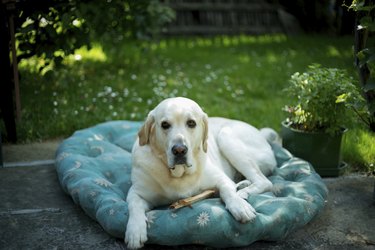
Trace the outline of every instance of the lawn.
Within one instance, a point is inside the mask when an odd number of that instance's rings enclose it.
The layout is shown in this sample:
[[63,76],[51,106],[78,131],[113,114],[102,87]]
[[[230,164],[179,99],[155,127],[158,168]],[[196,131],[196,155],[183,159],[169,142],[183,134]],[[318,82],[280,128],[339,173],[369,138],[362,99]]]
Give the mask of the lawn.
[[[347,69],[353,76],[357,76],[353,65],[352,45],[353,37],[299,36],[288,37],[284,35],[243,36],[234,37],[222,36],[207,38],[175,38],[163,39],[157,42],[125,42],[122,46],[114,47],[96,45],[90,50],[83,48],[77,51],[75,55],[65,59],[63,67],[56,69],[51,68],[38,72],[37,67],[40,62],[36,57],[20,63],[21,79],[22,121],[18,126],[19,137],[23,142],[70,136],[75,130],[107,121],[120,119],[143,120],[149,111],[162,99],[174,96],[185,96],[196,100],[210,116],[223,116],[246,121],[258,127],[271,127],[279,131],[281,122],[284,118],[282,107],[288,103],[282,88],[287,86],[290,75],[297,71],[303,71],[309,64],[318,63],[323,66]],[[373,171],[375,160],[375,147],[373,143],[375,136],[359,126],[349,131],[344,141],[344,159],[358,170]]]

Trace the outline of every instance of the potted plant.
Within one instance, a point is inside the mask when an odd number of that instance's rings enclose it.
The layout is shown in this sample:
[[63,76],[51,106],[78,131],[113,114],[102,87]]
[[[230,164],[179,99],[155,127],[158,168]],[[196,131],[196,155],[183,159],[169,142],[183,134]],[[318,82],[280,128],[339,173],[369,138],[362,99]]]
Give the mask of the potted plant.
[[283,141],[283,146],[296,156],[306,160],[310,162],[318,173],[323,176],[338,176],[345,167],[345,163],[341,162],[341,156],[340,152],[342,137],[345,132],[354,122],[356,109],[363,100],[352,78],[343,70],[335,68],[324,68],[317,64],[309,66],[306,72],[302,73],[295,72],[290,79],[290,84],[285,90],[293,102],[284,108],[288,115],[286,119],[282,123],[282,129],[281,134]]

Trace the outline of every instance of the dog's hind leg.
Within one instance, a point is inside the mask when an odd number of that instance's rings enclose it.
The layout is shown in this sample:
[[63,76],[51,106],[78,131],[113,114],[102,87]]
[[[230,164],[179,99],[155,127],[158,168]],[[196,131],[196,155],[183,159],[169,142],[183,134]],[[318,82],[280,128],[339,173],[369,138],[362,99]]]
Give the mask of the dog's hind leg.
[[243,175],[246,179],[250,181],[250,185],[238,191],[238,193],[242,198],[247,199],[249,195],[263,193],[272,190],[272,184],[265,175],[271,174],[276,164],[274,156],[270,147],[263,137],[263,136],[259,134],[255,128],[239,123],[241,124],[234,124],[230,126],[223,127],[220,131],[217,138],[217,142],[222,153],[234,168]]

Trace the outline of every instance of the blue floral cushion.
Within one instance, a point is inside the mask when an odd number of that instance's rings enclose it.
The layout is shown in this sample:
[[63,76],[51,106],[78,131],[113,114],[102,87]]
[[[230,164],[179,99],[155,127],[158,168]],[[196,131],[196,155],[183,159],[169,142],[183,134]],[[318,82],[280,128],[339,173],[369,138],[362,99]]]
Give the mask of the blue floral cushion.
[[[244,224],[237,222],[226,209],[224,205],[219,198],[207,199],[196,203],[189,207],[173,210],[163,207],[157,208],[147,213],[148,223],[148,243],[164,245],[201,244],[216,247],[225,247],[244,246],[258,240],[276,241],[282,239],[295,230],[303,226],[312,219],[323,209],[328,192],[325,185],[320,177],[308,162],[293,157],[288,151],[277,145],[272,145],[278,163],[278,167],[274,174],[268,178],[274,183],[272,192],[252,196],[247,200],[257,210],[257,216],[254,221]],[[131,150],[142,122],[113,121],[75,132],[71,137],[63,141],[56,153],[56,167],[60,183],[64,191],[93,219],[99,222],[106,232],[115,237],[124,238],[128,217],[128,209],[126,201],[127,193],[131,185]]]

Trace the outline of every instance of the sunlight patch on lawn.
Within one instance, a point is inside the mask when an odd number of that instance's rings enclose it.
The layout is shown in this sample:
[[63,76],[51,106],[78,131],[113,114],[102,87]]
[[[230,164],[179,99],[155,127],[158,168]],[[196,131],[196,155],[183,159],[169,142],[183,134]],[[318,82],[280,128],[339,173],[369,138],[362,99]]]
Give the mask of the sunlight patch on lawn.
[[250,62],[250,56],[248,55],[239,55],[239,61],[242,63],[246,64]]
[[249,35],[229,36],[225,35],[212,37],[199,37],[183,39],[172,39],[174,38],[163,39],[158,42],[152,43],[149,47],[154,51],[160,49],[164,50],[170,48],[178,47],[183,48],[187,48],[191,49],[196,48],[222,47],[228,47],[244,45],[258,44],[275,44],[285,42],[287,41],[287,36],[283,34],[273,34],[269,35],[259,35],[257,36],[253,35]]
[[85,46],[79,49],[77,49],[73,55],[70,55],[65,58],[64,63],[69,65],[77,61],[81,61],[81,60],[97,62],[103,62],[107,61],[107,57],[102,48],[100,45],[95,45],[90,49],[89,49]]
[[[65,65],[73,65],[75,62],[80,61],[105,62],[107,59],[107,57],[100,45],[94,45],[90,50],[85,46],[81,48],[76,50],[74,54],[66,56],[62,50],[55,51],[54,54],[55,57],[59,57],[63,59],[62,62]],[[20,70],[26,70],[33,73],[38,73],[43,76],[48,72],[55,69],[55,63],[49,63],[43,56],[39,57],[37,56],[33,56],[27,59],[19,61],[19,66]]]
[[269,63],[275,63],[280,61],[280,55],[276,55],[275,53],[269,52],[266,55],[266,61]]
[[365,164],[368,172],[375,173],[375,154],[374,156],[375,148],[375,143],[374,145],[375,138],[375,134],[372,133],[365,129],[355,129],[350,129],[344,137],[343,146],[342,151],[343,149],[343,156],[344,160],[350,160],[354,166],[358,164]]
[[330,45],[328,46],[327,47],[327,55],[331,57],[340,57],[341,55],[339,50],[335,47],[331,45]]
[[53,69],[53,64],[50,64],[46,66],[46,62],[47,62],[45,58],[34,56],[31,57],[20,61],[18,65],[19,69],[22,69],[30,71],[28,72],[37,73],[43,75],[47,72]]

